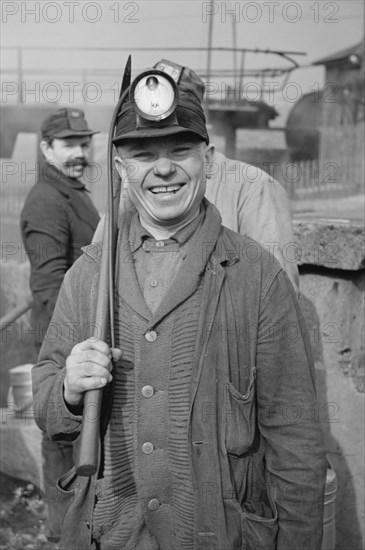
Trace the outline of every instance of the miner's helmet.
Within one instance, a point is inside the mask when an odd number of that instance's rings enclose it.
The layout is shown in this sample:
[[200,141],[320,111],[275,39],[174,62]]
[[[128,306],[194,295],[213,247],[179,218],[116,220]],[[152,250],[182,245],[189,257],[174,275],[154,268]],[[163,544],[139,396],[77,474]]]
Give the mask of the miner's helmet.
[[111,142],[115,145],[126,139],[147,138],[165,136],[186,132],[191,132],[199,137],[208,144],[209,140],[202,103],[204,94],[204,84],[198,75],[188,67],[183,67],[167,60],[161,60],[151,69],[144,71],[134,79],[122,100],[116,120],[114,136]]

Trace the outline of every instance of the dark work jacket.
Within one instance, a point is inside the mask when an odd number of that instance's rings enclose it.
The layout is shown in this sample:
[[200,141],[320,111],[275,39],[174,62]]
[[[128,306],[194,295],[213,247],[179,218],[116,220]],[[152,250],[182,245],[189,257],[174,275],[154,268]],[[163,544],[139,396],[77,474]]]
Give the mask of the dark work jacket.
[[30,285],[33,299],[32,318],[36,345],[41,343],[51,319],[59,291],[66,272],[82,253],[81,247],[91,243],[93,235],[100,217],[90,198],[89,193],[83,184],[62,174],[57,168],[49,164],[45,164],[40,180],[31,189],[26,199],[21,215],[21,232],[24,245],[31,264]]
[[[317,406],[314,387],[314,372],[308,336],[293,287],[276,260],[254,240],[221,227],[216,242],[206,243],[207,260],[203,274],[203,292],[200,317],[201,332],[197,333],[191,385],[191,399],[188,440],[195,505],[194,550],[321,550],[326,461],[321,427],[315,413]],[[45,338],[39,359],[32,372],[36,422],[53,440],[78,437],[83,417],[72,413],[63,401],[63,385],[66,359],[76,343],[86,338],[94,319],[100,264],[100,248],[91,246],[66,275],[54,315],[54,321],[66,329],[60,331],[56,342]],[[60,546],[62,550],[87,550],[94,547],[91,540],[91,528],[96,478],[76,477],[70,472],[60,483],[60,496],[68,504]],[[156,314],[146,326],[158,334],[161,315]],[[208,202],[207,215],[220,220],[219,212]],[[172,310],[183,298],[176,292],[170,305]],[[131,293],[125,292],[125,299],[133,305]],[[257,252],[254,262],[250,253],[255,245]],[[119,250],[128,254],[122,240]],[[190,281],[193,293],[198,281]],[[140,314],[141,307],[138,303],[133,306]],[[104,391],[108,403],[108,385]],[[70,338],[70,325],[74,329]]]

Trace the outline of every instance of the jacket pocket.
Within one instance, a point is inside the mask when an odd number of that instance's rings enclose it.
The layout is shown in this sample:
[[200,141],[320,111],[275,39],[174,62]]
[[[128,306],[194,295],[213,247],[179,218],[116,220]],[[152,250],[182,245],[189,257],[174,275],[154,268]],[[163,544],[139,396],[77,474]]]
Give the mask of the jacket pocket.
[[94,483],[90,477],[81,477],[77,475],[75,466],[57,480],[58,495],[60,504],[61,536],[59,550],[65,550],[71,548],[76,548],[79,550],[86,550],[90,549],[91,539],[91,527],[89,522],[94,500]]
[[275,550],[278,530],[278,515],[276,505],[272,503],[272,507],[264,506],[260,503],[251,504],[245,503],[242,509],[242,550]]
[[59,502],[60,514],[60,520],[62,525],[65,518],[67,511],[75,496],[77,488],[77,482],[78,476],[77,476],[75,467],[72,467],[69,471],[62,475],[57,481],[57,494]]
[[243,395],[233,386],[231,382],[226,382],[224,390],[225,441],[225,444],[227,453],[236,457],[240,457],[248,451],[253,444],[255,433],[255,376],[256,368],[251,370],[251,376],[249,386],[246,393]]

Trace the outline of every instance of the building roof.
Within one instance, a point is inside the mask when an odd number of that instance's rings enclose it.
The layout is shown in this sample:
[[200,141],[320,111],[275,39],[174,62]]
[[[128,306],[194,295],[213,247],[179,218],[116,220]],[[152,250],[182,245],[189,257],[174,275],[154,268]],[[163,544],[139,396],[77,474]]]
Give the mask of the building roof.
[[330,55],[317,60],[312,63],[314,65],[330,65],[341,64],[345,63],[351,65],[349,66],[356,64],[356,58],[352,61],[350,56],[358,56],[358,64],[361,65],[363,61],[364,51],[364,38],[360,43],[337,52]]

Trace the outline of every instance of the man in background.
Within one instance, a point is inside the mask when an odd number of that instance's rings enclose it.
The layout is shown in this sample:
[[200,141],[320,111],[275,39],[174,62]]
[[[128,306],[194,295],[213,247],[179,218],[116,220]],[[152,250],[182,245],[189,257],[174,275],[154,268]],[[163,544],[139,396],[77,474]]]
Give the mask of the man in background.
[[[89,193],[81,179],[90,157],[92,136],[96,133],[88,127],[83,111],[73,108],[62,108],[46,117],[42,125],[40,147],[46,162],[35,184],[28,195],[21,213],[21,232],[24,245],[31,264],[30,285],[33,301],[31,320],[34,333],[35,352],[37,356],[50,323],[60,288],[66,272],[82,253],[81,248],[90,243],[99,220],[99,215],[91,200]],[[55,480],[73,465],[73,444],[50,441],[47,436],[43,436],[42,448],[44,462],[43,469],[45,490],[48,507],[48,537],[50,541],[58,541],[60,534],[59,517],[55,487]]]
[[[287,193],[279,183],[261,169],[241,161],[229,159],[219,152],[215,151],[214,159],[210,169],[210,179],[208,180],[205,197],[217,207],[222,217],[223,225],[236,232],[250,237],[264,246],[274,255],[284,269],[297,292],[299,288],[299,278],[290,207]],[[253,247],[251,254],[251,261],[255,261],[259,252]]]

